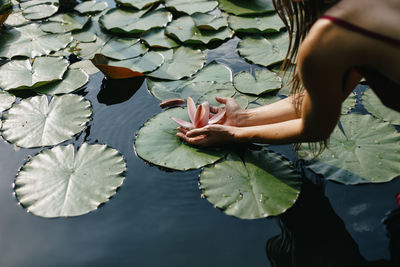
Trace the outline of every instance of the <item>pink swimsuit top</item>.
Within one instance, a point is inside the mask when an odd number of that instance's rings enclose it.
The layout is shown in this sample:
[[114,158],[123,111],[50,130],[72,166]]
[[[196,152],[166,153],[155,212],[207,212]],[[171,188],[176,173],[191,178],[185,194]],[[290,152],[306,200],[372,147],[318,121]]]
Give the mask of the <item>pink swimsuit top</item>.
[[[381,100],[386,105],[400,111],[399,109],[400,89],[400,85],[389,79],[378,71],[369,68],[361,67],[355,67],[356,71],[362,75],[367,81],[371,87]],[[337,25],[341,27],[349,30],[375,39],[380,40],[400,48],[400,39],[397,39],[368,30],[356,25],[350,23],[341,19],[327,15],[325,15],[320,18],[322,19],[326,19]]]

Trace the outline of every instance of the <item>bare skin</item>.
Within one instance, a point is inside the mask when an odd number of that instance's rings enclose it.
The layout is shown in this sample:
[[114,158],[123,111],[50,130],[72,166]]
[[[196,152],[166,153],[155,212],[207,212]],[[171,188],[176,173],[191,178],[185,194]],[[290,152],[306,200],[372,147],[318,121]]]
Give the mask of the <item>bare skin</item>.
[[[200,146],[209,146],[226,143],[243,142],[251,142],[275,144],[280,144],[321,141],[328,138],[338,122],[342,103],[358,83],[361,77],[356,72],[350,71],[357,66],[366,67],[378,71],[395,83],[400,84],[400,50],[397,46],[347,30],[327,20],[320,19],[314,24],[300,48],[297,64],[301,80],[306,90],[302,96],[291,96],[295,97],[303,97],[301,112],[296,112],[291,97],[259,108],[247,110],[241,109],[232,98],[216,98],[220,103],[225,104],[227,110],[225,119],[219,124],[206,126],[202,128],[190,130],[179,127],[178,136],[187,143]],[[396,39],[400,39],[400,2],[395,0],[342,0],[325,13],[372,31],[378,32]],[[348,72],[347,87],[343,90],[343,82]],[[396,97],[385,91],[384,99]],[[391,107],[400,111],[400,106]]]

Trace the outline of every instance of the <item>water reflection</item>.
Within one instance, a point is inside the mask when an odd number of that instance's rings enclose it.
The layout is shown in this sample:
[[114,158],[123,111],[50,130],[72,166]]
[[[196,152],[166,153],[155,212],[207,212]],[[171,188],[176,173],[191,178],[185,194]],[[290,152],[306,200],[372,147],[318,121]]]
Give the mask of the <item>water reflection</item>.
[[377,266],[382,267],[389,266],[391,267],[400,266],[400,256],[398,252],[400,251],[400,212],[398,209],[390,213],[384,221],[390,241],[390,249],[391,257],[389,261],[385,260],[381,260],[369,262],[362,256],[356,243],[347,230],[343,221],[334,211],[329,201],[324,194],[324,190],[323,185],[317,185],[310,182],[306,181],[298,200],[293,208],[288,211],[277,219],[281,230],[280,234],[271,238],[267,241],[266,248],[267,257],[273,267],[300,267],[298,266],[311,267],[315,266],[322,267],[340,267]]
[[97,98],[99,102],[108,105],[118,104],[129,100],[133,96],[142,85],[144,81],[144,77],[136,77],[128,79],[111,79],[105,77],[102,82],[101,89],[98,94]]

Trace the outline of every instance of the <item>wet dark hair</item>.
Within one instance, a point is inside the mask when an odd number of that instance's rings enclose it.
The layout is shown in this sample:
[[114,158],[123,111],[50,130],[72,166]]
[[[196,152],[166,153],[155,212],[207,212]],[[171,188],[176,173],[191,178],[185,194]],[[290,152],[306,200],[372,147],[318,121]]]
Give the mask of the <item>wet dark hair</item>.
[[[273,0],[274,7],[285,25],[289,35],[289,47],[284,61],[280,70],[284,73],[284,76],[291,75],[290,81],[286,86],[291,87],[291,95],[295,95],[304,91],[296,66],[297,57],[299,48],[313,24],[323,15],[325,11],[340,1],[341,0],[312,0],[298,1],[294,2],[293,0]],[[318,143],[310,144],[312,150],[318,154],[327,146],[327,140],[319,142],[319,148],[318,148]],[[293,97],[293,103],[298,113],[300,112],[302,97]],[[300,144],[295,145],[296,149],[300,149]],[[291,74],[288,73],[290,69]]]

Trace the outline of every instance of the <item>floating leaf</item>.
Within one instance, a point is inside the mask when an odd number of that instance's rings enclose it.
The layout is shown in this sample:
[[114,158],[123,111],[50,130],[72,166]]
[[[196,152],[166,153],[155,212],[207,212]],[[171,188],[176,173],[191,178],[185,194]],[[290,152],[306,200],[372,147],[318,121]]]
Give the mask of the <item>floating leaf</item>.
[[140,76],[144,76],[144,73],[150,72],[154,70],[160,66],[163,62],[163,58],[161,54],[156,52],[149,52],[143,56],[125,60],[119,61],[109,60],[102,55],[98,53],[92,61],[94,65],[98,68],[107,76],[114,79],[122,79],[136,77]]
[[84,26],[89,20],[89,17],[73,14],[59,14],[57,15],[52,17],[47,21],[43,23],[40,27],[43,31],[53,33],[63,33],[70,32],[76,30],[81,30]]
[[110,39],[101,50],[100,53],[107,57],[119,60],[122,60],[136,57],[142,55],[146,53],[148,49],[144,44],[140,43],[140,40],[136,38],[119,38],[115,37]]
[[236,75],[235,76],[233,82],[235,87],[238,91],[246,94],[259,95],[275,90],[280,89],[282,85],[281,78],[273,72],[266,70],[257,69],[255,72],[255,79],[250,73],[246,72],[242,72]]
[[108,201],[110,197],[114,195],[118,187],[122,185],[124,178],[124,173],[126,169],[126,165],[120,153],[116,150],[104,145],[92,145],[84,143],[75,154],[73,145],[62,146],[58,146],[51,149],[45,149],[27,161],[17,175],[14,188],[18,202],[30,212],[38,216],[50,218],[57,217],[78,216],[89,212],[96,209],[99,205]]
[[372,89],[369,89],[363,93],[362,98],[362,102],[364,106],[367,110],[369,112],[376,117],[392,124],[400,125],[400,113],[383,105],[381,101],[376,95],[373,91]]
[[70,94],[59,96],[54,96],[49,104],[47,97],[43,95],[21,100],[21,102],[15,104],[7,111],[3,115],[3,123],[2,134],[4,139],[20,147],[27,148],[56,145],[71,138],[84,129],[86,124],[90,120],[91,110],[90,103],[81,96]]
[[239,54],[248,60],[256,64],[264,66],[269,66],[281,62],[285,57],[286,53],[288,49],[288,34],[284,32],[285,33],[272,34],[267,37],[267,39],[261,36],[246,37],[238,43],[238,46],[237,46]]
[[60,57],[37,57],[32,64],[30,59],[22,60],[13,60],[5,64],[0,67],[0,88],[7,90],[24,89],[37,87],[57,80],[61,80],[68,66],[68,61]]
[[16,97],[12,95],[7,92],[3,91],[0,91],[0,113],[9,108],[10,108],[15,101],[16,99]]
[[48,84],[34,89],[34,91],[40,94],[52,95],[61,94],[66,94],[74,91],[82,87],[88,82],[89,78],[88,74],[84,71],[80,69],[71,69],[67,70],[63,78],[63,80]]
[[79,32],[72,33],[73,39],[84,43],[95,42],[97,38],[96,34],[92,33],[93,32],[83,31],[77,31]]
[[183,143],[176,135],[177,131],[177,124],[169,118],[173,117],[184,120],[189,121],[188,113],[186,108],[173,108],[156,115],[144,124],[137,134],[135,144],[136,153],[143,159],[152,163],[170,169],[181,170],[196,169],[215,162],[224,156],[226,152],[214,149],[196,148]]
[[32,20],[37,20],[47,18],[51,16],[57,12],[58,11],[59,1],[57,0],[27,0],[25,1],[21,1],[20,4],[20,8],[21,6],[23,16],[27,19]]
[[353,113],[341,116],[341,123],[345,133],[345,136],[337,126],[330,138],[329,147],[322,152],[315,160],[310,161],[308,167],[315,172],[324,176],[325,178],[346,184],[354,184],[370,182],[376,183],[389,181],[399,175],[400,171],[400,134],[390,124],[374,118],[369,115],[364,115]]
[[7,25],[12,27],[19,26],[29,23],[30,21],[26,19],[25,18],[22,14],[22,13],[21,9],[20,11],[14,11],[9,15],[4,23]]
[[153,28],[161,27],[165,27],[172,19],[172,14],[164,9],[159,9],[152,11],[142,10],[138,10],[140,11],[117,8],[113,8],[115,9],[110,9],[107,13],[100,17],[100,22],[104,28],[110,31],[117,33],[129,33],[133,34],[142,33]]
[[196,50],[181,46],[175,50],[171,59],[165,61],[161,67],[155,71],[149,74],[148,76],[162,79],[173,80],[178,80],[184,77],[188,77],[192,75],[202,68],[202,67],[205,62],[205,56],[200,50]]
[[48,55],[52,52],[64,48],[72,41],[72,37],[70,33],[60,34],[53,34],[44,32],[40,29],[38,24],[34,24],[25,25],[20,27],[12,28],[1,33],[0,44],[0,57],[4,57],[11,58],[15,56],[24,56],[32,58],[43,55]]
[[191,16],[194,21],[197,28],[204,30],[217,30],[221,28],[226,27],[228,26],[228,22],[226,16],[219,16],[219,17],[214,15],[203,13],[195,13]]
[[93,63],[89,60],[84,60],[73,63],[68,67],[71,69],[81,69],[85,71],[86,73],[90,75],[99,72],[99,69],[95,67]]
[[285,27],[284,23],[276,13],[266,15],[254,17],[242,17],[230,15],[228,18],[229,25],[231,29],[232,29],[236,32],[257,33],[267,33],[278,32]]
[[250,15],[267,13],[275,11],[275,9],[273,5],[271,0],[247,0],[245,3],[241,0],[218,0],[219,4],[219,8],[229,13],[237,15]]
[[141,36],[141,38],[147,45],[152,47],[155,48],[172,48],[180,46],[172,39],[165,35],[165,29],[163,28],[155,28],[157,29],[152,29],[147,32]]
[[107,9],[108,6],[107,2],[101,1],[96,1],[92,0],[94,1],[85,1],[75,6],[75,10],[82,14],[96,12],[100,12],[106,9]]
[[117,0],[115,1],[123,6],[133,7],[138,9],[142,9],[150,7],[154,4],[160,2],[160,0]]
[[192,77],[187,80],[171,81],[158,81],[148,78],[147,81],[148,88],[154,96],[161,100],[164,100],[177,97],[178,98],[186,98],[188,95],[195,99],[195,95],[185,94],[184,87],[191,83],[207,82],[211,82],[221,84],[227,83],[232,81],[232,72],[226,65],[216,63],[215,61],[210,63],[202,69]]
[[193,43],[208,44],[209,42],[218,41],[224,40],[233,36],[233,32],[229,28],[225,27],[220,29],[216,31],[211,31],[201,30],[197,28],[195,23],[193,19],[189,16],[183,16],[173,21],[167,26],[166,30],[166,34],[167,34],[177,39],[182,42],[187,43]]
[[227,159],[212,166],[204,168],[200,176],[200,187],[209,202],[220,209],[225,213],[243,219],[252,219],[278,215],[283,213],[294,204],[300,192],[301,182],[300,176],[289,162],[276,154],[265,150],[259,151],[247,151],[244,157],[244,162],[237,156],[229,154]]
[[214,9],[218,6],[218,2],[216,1],[202,0],[165,0],[166,6],[173,9],[187,14],[190,15],[197,12],[205,13],[210,11]]
[[353,93],[351,93],[342,104],[342,109],[341,114],[346,114],[355,107],[357,98],[355,94]]

